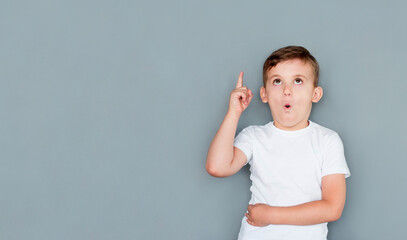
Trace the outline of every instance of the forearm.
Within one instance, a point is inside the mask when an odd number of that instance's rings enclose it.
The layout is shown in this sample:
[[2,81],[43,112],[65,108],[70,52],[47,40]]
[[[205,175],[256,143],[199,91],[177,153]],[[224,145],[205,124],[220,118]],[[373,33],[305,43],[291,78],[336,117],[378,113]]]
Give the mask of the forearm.
[[206,167],[210,172],[223,171],[229,167],[233,158],[233,145],[237,127],[240,115],[228,111],[223,121],[211,143],[208,151],[207,158]]
[[329,202],[325,200],[320,200],[318,201],[314,201],[294,206],[286,207],[276,207],[270,206],[269,210],[269,223],[272,224],[299,225],[310,225],[339,220],[342,210]]

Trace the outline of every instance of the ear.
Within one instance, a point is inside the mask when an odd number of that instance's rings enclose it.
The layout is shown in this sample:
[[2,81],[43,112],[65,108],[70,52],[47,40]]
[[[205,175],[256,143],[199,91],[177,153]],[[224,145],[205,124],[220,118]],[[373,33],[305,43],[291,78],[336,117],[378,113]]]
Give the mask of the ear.
[[267,99],[267,95],[266,90],[263,85],[260,90],[260,97],[263,103],[267,103],[268,102]]
[[319,100],[322,98],[323,94],[323,90],[322,87],[318,86],[319,87],[314,88],[313,96],[312,98],[312,102],[316,103],[320,101]]

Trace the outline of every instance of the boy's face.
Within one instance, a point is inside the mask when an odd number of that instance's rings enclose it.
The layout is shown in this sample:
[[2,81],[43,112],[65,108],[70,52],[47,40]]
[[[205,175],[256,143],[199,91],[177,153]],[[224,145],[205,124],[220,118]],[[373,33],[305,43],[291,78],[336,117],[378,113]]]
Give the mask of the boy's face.
[[311,110],[313,101],[315,103],[319,101],[323,95],[323,91],[321,87],[314,87],[314,75],[312,67],[310,63],[305,63],[299,59],[292,59],[280,63],[268,70],[267,75],[266,88],[262,87],[260,91],[260,95],[263,102],[269,104],[273,118],[275,126],[281,129],[292,131],[304,128],[308,126],[308,120]]

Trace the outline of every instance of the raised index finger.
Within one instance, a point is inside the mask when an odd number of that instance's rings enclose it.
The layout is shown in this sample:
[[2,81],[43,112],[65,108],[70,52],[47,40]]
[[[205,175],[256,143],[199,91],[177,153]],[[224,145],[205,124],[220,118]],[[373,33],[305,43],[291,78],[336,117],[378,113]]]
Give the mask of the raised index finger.
[[243,72],[240,72],[238,80],[236,87],[237,88],[244,86],[243,85]]

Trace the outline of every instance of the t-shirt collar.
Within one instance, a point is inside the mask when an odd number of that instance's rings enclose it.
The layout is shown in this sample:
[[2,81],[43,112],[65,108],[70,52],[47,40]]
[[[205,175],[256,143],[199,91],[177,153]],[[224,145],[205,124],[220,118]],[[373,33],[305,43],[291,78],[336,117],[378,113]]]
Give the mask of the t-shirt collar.
[[309,131],[314,127],[314,123],[310,120],[308,120],[309,123],[307,127],[297,130],[292,131],[286,130],[285,130],[278,128],[274,125],[274,121],[271,121],[269,124],[271,128],[271,130],[277,133],[287,136],[297,136],[297,135],[305,133]]

